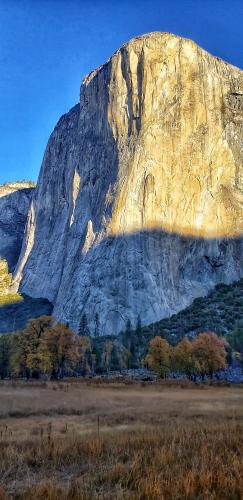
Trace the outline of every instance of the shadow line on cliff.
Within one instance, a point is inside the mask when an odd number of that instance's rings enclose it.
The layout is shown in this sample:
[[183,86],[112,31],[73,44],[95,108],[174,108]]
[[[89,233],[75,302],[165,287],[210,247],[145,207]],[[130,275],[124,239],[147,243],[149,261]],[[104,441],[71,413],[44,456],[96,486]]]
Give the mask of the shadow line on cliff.
[[[189,305],[194,298],[204,295],[218,283],[229,283],[238,279],[243,275],[243,261],[242,257],[243,241],[242,237],[234,238],[216,238],[208,239],[184,236],[157,230],[151,230],[123,235],[106,237],[100,242],[94,243],[85,253],[80,246],[69,273],[64,279],[59,290],[60,298],[65,292],[66,304],[62,305],[62,311],[65,318],[76,331],[82,314],[86,314],[93,330],[95,313],[101,314],[107,327],[107,333],[118,332],[125,328],[127,319],[132,320],[133,326],[139,314],[144,325],[175,313]],[[72,278],[71,288],[76,290],[76,295],[71,306],[70,274]]]

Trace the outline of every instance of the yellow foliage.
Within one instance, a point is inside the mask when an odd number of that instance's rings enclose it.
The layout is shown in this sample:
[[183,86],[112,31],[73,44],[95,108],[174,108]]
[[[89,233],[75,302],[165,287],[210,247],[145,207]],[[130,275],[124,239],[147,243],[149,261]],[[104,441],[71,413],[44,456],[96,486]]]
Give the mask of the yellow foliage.
[[172,349],[168,342],[164,339],[156,335],[150,342],[149,347],[149,352],[145,359],[145,364],[150,368],[157,372],[162,378],[166,377],[170,370],[171,362]]

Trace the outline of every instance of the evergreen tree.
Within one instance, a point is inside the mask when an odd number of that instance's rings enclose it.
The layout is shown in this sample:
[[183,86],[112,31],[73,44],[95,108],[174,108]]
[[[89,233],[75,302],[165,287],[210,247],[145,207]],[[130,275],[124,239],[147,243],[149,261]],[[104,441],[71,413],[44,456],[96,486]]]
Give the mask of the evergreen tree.
[[96,311],[95,318],[95,333],[94,331],[95,337],[99,337],[100,333],[100,325],[99,316],[97,312]]
[[81,316],[81,318],[78,333],[79,336],[89,336],[89,331],[87,317],[85,313]]
[[130,351],[129,363],[129,367],[132,368],[137,368],[137,336],[135,331],[133,330],[131,330],[130,335],[130,347],[129,351]]
[[11,351],[14,335],[12,334],[1,334],[0,337],[0,378],[4,379],[5,378],[10,376],[10,359]]
[[138,337],[141,336],[142,332],[141,318],[139,314],[137,318],[136,330],[136,334]]
[[129,318],[126,323],[126,327],[124,332],[122,332],[122,342],[126,348],[130,350],[131,345],[131,332],[132,334],[131,326],[131,322]]
[[127,335],[130,336],[131,332],[131,321],[129,318],[126,323],[126,330],[125,330]]

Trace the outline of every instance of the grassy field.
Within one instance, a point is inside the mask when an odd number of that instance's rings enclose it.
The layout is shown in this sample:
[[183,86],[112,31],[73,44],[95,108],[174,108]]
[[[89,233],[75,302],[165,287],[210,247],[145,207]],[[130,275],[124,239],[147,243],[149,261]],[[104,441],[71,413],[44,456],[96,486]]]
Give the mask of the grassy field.
[[123,383],[84,381],[78,380],[72,382],[52,383],[0,382],[0,500],[12,498],[21,500],[108,499],[243,499],[243,387],[196,386],[184,383],[127,384]]

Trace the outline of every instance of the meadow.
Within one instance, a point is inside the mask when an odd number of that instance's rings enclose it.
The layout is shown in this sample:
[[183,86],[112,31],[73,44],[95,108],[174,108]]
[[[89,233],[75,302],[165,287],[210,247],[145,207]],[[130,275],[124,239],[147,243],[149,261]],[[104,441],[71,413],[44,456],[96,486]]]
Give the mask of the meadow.
[[190,382],[136,382],[76,379],[72,381],[68,380],[58,383],[31,381],[1,381],[0,387],[0,499],[36,500],[93,499],[227,499],[231,500],[243,498],[243,386],[212,385],[206,384],[197,385]]

